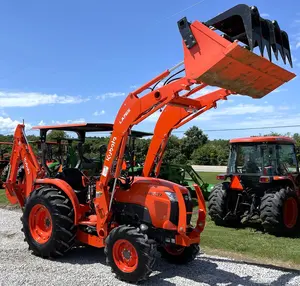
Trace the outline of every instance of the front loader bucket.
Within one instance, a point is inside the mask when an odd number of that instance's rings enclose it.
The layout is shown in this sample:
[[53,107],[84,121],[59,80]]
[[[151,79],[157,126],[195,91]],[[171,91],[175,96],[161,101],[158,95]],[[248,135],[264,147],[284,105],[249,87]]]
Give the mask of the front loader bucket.
[[285,65],[287,58],[292,68],[292,61],[288,36],[286,32],[280,29],[277,21],[271,21],[260,17],[258,9],[254,6],[250,7],[244,4],[239,4],[206,22],[205,25],[212,27],[225,33],[224,37],[232,42],[237,40],[248,46],[251,51],[258,46],[262,57],[264,53],[264,48],[266,48],[270,61],[272,60],[271,47],[277,60],[279,51]]
[[[259,15],[257,8],[250,8],[245,5],[238,5],[203,24],[198,21],[189,24],[186,18],[181,19],[178,23],[179,30],[183,39],[185,71],[188,77],[211,86],[217,86],[221,88],[227,89],[234,93],[245,95],[255,98],[261,98],[275,89],[294,78],[296,75],[288,71],[271,62],[271,56],[267,59],[256,54],[252,51],[254,47],[259,46],[262,54],[265,46],[270,56],[272,49],[276,58],[279,52],[285,62],[286,57],[291,64],[291,57],[288,36],[285,32],[280,30],[278,23],[262,19]],[[224,36],[220,35],[213,30],[211,26],[227,34]],[[244,45],[239,45],[240,41]]]

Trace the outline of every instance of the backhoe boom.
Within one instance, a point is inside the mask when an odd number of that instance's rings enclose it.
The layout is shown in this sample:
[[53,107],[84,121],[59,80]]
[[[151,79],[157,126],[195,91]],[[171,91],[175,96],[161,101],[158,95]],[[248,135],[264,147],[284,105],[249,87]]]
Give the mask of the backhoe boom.
[[[10,167],[7,180],[4,185],[6,189],[6,194],[8,198],[12,204],[19,202],[20,206],[23,208],[26,197],[28,197],[33,188],[35,180],[43,174],[42,170],[34,153],[32,149],[27,140],[24,129],[26,127],[22,124],[18,124],[15,131],[13,145],[10,160]],[[18,170],[21,162],[23,163],[24,167],[25,180],[18,182],[17,177]],[[23,183],[25,185],[23,188]]]

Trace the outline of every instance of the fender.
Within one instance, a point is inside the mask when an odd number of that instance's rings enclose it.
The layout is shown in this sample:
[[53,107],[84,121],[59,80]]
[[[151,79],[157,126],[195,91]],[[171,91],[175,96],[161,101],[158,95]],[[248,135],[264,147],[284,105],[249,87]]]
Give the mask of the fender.
[[61,190],[68,196],[72,203],[74,210],[74,221],[75,225],[77,225],[80,218],[80,205],[77,197],[71,186],[66,182],[60,179],[46,178],[44,179],[38,179],[35,181],[35,185],[44,185],[46,184],[55,186]]

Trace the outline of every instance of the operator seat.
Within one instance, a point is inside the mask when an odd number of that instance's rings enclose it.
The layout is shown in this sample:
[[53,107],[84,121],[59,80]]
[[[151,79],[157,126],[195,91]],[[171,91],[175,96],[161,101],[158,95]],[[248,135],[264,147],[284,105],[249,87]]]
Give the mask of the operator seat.
[[86,201],[88,187],[84,186],[82,178],[84,176],[82,172],[79,169],[75,168],[66,168],[55,177],[62,180],[63,180],[69,184],[72,188],[76,194],[77,197],[80,203],[85,203]]

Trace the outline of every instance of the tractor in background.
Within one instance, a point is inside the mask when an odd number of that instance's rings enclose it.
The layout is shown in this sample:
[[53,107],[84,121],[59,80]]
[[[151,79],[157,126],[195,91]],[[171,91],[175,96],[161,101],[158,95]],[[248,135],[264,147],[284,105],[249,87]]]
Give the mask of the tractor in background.
[[276,235],[289,236],[293,236],[299,233],[300,229],[300,204],[299,195],[300,179],[299,168],[296,153],[296,149],[294,140],[288,137],[276,136],[266,136],[264,137],[254,137],[234,139],[230,140],[230,152],[227,169],[227,173],[218,175],[217,178],[223,181],[222,183],[215,185],[210,195],[208,205],[208,212],[215,224],[219,225],[235,227],[248,223],[261,225],[265,232]]
[[198,173],[194,170],[192,166],[188,164],[184,165],[172,164],[162,163],[158,177],[164,179],[169,180],[184,186],[189,190],[192,197],[196,198],[195,184],[201,187],[204,198],[207,200],[211,191],[214,186],[213,184],[209,184],[204,181]]
[[[201,188],[204,198],[208,199],[209,194],[211,189],[212,189],[213,185],[205,182],[198,173],[194,170],[192,166],[188,164],[183,165],[170,163],[161,163],[159,173],[156,177],[165,180],[171,181],[180,185],[186,186],[190,193],[193,198],[196,198],[195,184]],[[144,168],[148,163],[151,152],[156,151],[157,150],[152,150],[150,143],[146,157],[145,162],[141,162],[141,160],[136,160],[135,151],[136,139],[141,138],[147,137],[154,136],[154,142],[160,142],[155,133],[144,132],[140,131],[135,131],[130,138],[127,151],[126,156],[127,171],[130,176],[142,176]],[[158,152],[160,156],[161,161],[162,159],[162,155]],[[155,177],[154,173],[150,174],[150,175]],[[157,124],[160,124],[159,120]]]

